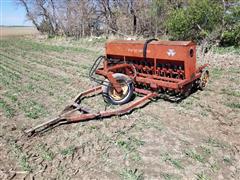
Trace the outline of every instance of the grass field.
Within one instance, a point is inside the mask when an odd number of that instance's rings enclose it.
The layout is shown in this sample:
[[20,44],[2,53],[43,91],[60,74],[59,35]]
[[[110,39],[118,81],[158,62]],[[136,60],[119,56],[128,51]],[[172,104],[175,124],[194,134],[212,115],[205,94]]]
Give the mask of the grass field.
[[[210,65],[211,81],[206,91],[198,91],[179,103],[172,103],[161,99],[133,112],[129,115],[60,126],[36,137],[28,138],[23,135],[23,130],[45,121],[57,114],[80,92],[94,86],[87,76],[90,67],[97,56],[103,53],[104,40],[90,41],[86,39],[75,41],[56,39],[41,40],[31,38],[9,37],[0,40],[0,117],[1,121],[0,128],[0,179],[29,179],[33,178],[40,179],[162,179],[240,179],[240,144],[239,140],[240,132],[240,55],[231,51],[220,53],[208,53],[205,59]],[[101,97],[88,103],[94,107],[106,106]]]

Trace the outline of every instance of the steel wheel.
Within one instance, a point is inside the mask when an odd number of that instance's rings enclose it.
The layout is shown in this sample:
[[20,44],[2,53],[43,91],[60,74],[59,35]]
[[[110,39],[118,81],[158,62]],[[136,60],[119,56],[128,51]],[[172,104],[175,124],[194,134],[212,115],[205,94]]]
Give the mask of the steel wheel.
[[103,96],[105,101],[112,104],[117,105],[125,104],[125,103],[129,102],[133,94],[133,91],[134,87],[132,82],[130,78],[127,76],[123,74],[119,73],[114,73],[113,76],[118,82],[121,85],[122,91],[121,93],[117,93],[116,91],[108,80],[107,79],[102,88],[103,90]]
[[210,71],[206,70],[204,71],[203,71],[200,78],[199,89],[204,90],[208,84],[209,80],[209,72]]

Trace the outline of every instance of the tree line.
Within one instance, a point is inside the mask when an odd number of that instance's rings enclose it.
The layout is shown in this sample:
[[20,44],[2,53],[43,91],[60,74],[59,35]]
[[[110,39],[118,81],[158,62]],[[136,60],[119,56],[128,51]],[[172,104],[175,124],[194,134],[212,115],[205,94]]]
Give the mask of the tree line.
[[53,36],[57,35],[72,36],[78,38],[95,35],[93,36],[116,34],[126,36],[133,36],[154,37],[165,36],[173,40],[193,40],[199,42],[208,39],[225,46],[230,45],[240,45],[240,4],[239,0],[18,0],[17,3],[25,8],[27,17],[36,27],[41,32]]

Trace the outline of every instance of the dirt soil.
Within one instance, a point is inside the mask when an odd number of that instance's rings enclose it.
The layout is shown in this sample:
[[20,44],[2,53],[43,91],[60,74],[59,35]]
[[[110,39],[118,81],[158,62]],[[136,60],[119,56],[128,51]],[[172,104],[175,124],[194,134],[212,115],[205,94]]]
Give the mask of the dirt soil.
[[[40,135],[29,138],[24,135],[23,130],[34,126],[55,116],[80,92],[94,86],[87,76],[89,70],[95,58],[103,53],[104,41],[100,39],[87,39],[76,41],[57,39],[36,39],[9,37],[0,40],[0,153],[0,179],[240,179],[240,59],[240,55],[235,53],[219,53],[209,52],[203,61],[198,60],[198,65],[208,61],[210,65],[209,69],[211,78],[208,87],[203,91],[199,90],[180,102],[176,103],[160,99],[134,111],[128,115],[59,126]],[[97,109],[111,108],[100,97],[85,102]]]

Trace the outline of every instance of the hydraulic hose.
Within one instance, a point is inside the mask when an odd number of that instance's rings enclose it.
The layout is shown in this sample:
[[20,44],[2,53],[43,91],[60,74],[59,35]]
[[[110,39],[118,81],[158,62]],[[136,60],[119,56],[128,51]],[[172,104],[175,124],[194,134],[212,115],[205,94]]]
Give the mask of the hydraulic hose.
[[159,39],[153,38],[148,40],[144,43],[143,53],[144,61],[146,62],[147,51],[147,47],[149,43],[153,41],[157,41]]

